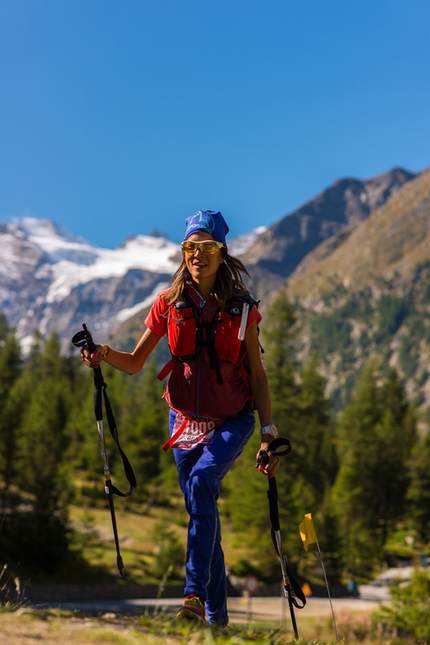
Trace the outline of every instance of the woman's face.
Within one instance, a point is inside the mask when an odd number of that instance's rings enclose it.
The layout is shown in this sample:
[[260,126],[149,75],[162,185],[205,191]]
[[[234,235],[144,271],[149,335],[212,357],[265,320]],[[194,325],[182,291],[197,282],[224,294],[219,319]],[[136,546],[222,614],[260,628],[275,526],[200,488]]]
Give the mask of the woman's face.
[[[215,253],[205,253],[199,248],[191,255],[184,252],[184,261],[193,281],[199,284],[203,283],[207,284],[211,282],[214,283],[219,266],[223,263],[224,259],[222,249],[218,249]],[[213,236],[204,232],[197,232],[188,237],[187,241],[199,242],[207,240],[215,240]]]

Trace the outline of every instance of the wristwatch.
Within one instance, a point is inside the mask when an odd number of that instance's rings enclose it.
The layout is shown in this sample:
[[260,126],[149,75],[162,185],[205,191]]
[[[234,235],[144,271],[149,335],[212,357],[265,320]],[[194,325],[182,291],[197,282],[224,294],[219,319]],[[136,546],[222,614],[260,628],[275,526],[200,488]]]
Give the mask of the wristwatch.
[[278,431],[275,425],[271,424],[266,425],[260,428],[260,436],[267,435],[271,436],[272,438],[276,438],[278,435]]

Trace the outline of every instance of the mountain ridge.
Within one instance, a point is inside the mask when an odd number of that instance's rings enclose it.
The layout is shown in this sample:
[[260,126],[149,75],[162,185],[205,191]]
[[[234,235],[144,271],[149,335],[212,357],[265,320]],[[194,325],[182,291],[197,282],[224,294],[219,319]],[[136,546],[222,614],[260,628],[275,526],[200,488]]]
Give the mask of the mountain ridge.
[[333,237],[349,226],[364,220],[391,197],[406,183],[417,177],[419,173],[412,173],[400,168],[395,168],[371,179],[361,180],[348,177],[339,180],[294,211],[278,220],[264,232],[246,252],[246,264],[251,275],[251,286],[257,293],[260,288],[265,292],[267,282],[272,282],[278,287],[291,275],[303,259],[323,242]]
[[314,351],[318,353],[328,388],[341,407],[356,381],[356,376],[372,356],[376,357],[381,369],[395,368],[404,380],[409,398],[416,401],[421,409],[430,411],[430,324],[428,314],[430,310],[430,180],[430,168],[405,185],[390,199],[365,220],[345,229],[307,255],[286,281],[287,295],[300,311],[300,355],[303,361]]
[[[180,258],[180,247],[159,233],[153,236],[135,235],[129,237],[115,249],[103,249],[65,231],[50,220],[24,218],[12,224],[0,224],[0,246],[4,260],[0,268],[0,310],[5,314],[9,324],[16,328],[18,337],[24,346],[29,346],[36,328],[44,337],[54,330],[59,334],[64,348],[68,347],[70,337],[83,322],[88,322],[94,332],[106,339],[134,316],[138,316],[137,330],[142,328],[142,313],[150,304],[158,292],[168,284]],[[349,222],[366,218],[376,205],[384,202],[404,184],[416,176],[402,169],[394,169],[373,179],[361,181],[349,178],[340,180],[293,212],[269,226],[263,226],[229,242],[229,251],[243,259],[250,272],[250,288],[257,294],[262,291],[266,301],[307,254],[324,239],[347,226]],[[292,229],[299,232],[295,237],[290,234]],[[329,209],[334,203],[336,207],[335,212]],[[296,256],[288,250],[294,247]]]
[[[334,276],[336,272],[336,260],[340,261],[345,286],[354,285],[366,267],[368,274],[390,276],[399,264],[405,272],[408,255],[413,254],[419,256],[410,265],[414,265],[420,260],[425,261],[428,257],[428,236],[423,237],[423,228],[417,225],[416,218],[427,216],[430,203],[430,168],[422,173],[412,182],[402,187],[395,200],[390,200],[380,208],[365,222],[349,226],[330,239],[325,241],[311,253],[306,256],[291,275],[288,282],[289,291],[295,297],[299,295],[299,289],[294,288],[299,281],[301,293],[305,281],[307,291],[314,291],[321,288],[319,274],[328,273]],[[377,247],[371,242],[379,239]],[[405,212],[409,216],[405,225]]]

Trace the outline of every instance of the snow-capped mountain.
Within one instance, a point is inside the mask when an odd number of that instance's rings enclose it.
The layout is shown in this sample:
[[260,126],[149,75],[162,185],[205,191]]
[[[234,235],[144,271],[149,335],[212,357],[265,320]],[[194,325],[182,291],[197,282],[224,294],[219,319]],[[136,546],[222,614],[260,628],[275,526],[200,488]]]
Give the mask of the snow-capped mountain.
[[[12,224],[0,223],[0,312],[5,314],[9,324],[14,327],[24,347],[29,345],[34,331],[39,330],[45,338],[53,330],[57,331],[65,348],[70,347],[70,338],[85,322],[95,334],[95,339],[102,342],[123,323],[149,305],[161,289],[168,285],[180,259],[180,246],[163,237],[138,235],[130,238],[114,250],[100,248],[59,228],[52,221],[25,217]],[[338,181],[295,211],[286,215],[270,227],[263,226],[228,242],[230,254],[243,257],[250,274],[247,284],[257,298],[263,297],[268,301],[270,292],[274,292],[322,242],[363,221],[395,195],[402,185],[414,179],[417,175],[398,168],[368,180],[344,179]]]
[[[0,247],[2,260],[0,264],[0,310],[5,314],[9,324],[16,328],[24,347],[29,344],[36,328],[45,336],[53,330],[57,331],[66,347],[74,332],[80,329],[83,322],[87,322],[93,331],[100,331],[104,339],[120,324],[151,303],[158,292],[168,284],[180,258],[180,246],[165,238],[140,235],[131,237],[114,250],[100,248],[63,230],[50,220],[23,218],[12,224],[0,223]],[[233,254],[243,253],[266,227],[262,227],[230,242]]]
[[239,236],[233,239],[228,242],[228,250],[230,254],[237,257],[245,254],[247,251],[256,241],[268,228],[267,226],[260,226],[245,234]]

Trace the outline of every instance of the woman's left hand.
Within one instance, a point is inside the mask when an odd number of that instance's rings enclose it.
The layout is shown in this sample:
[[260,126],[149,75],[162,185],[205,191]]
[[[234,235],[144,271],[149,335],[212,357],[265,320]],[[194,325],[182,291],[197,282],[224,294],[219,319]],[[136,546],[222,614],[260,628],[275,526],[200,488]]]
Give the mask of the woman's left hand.
[[[258,452],[256,456],[257,461],[259,461],[258,471],[266,475],[270,478],[275,476],[277,474],[279,467],[279,457],[271,454],[267,452],[268,444],[262,443]],[[269,459],[266,464],[259,460],[260,452],[262,450],[268,453]]]

